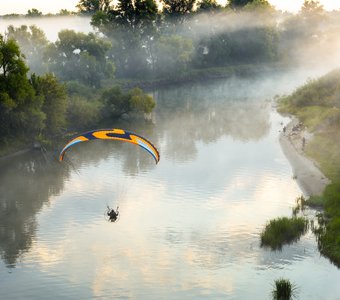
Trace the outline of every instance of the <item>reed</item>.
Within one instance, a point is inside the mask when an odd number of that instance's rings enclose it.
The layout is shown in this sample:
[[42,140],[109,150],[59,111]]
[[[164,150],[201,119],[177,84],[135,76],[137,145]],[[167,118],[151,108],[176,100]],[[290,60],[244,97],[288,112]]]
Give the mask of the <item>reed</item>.
[[302,217],[294,217],[290,218],[284,217],[271,220],[265,227],[261,234],[261,246],[269,247],[273,250],[280,250],[284,244],[288,244],[298,240],[308,229],[308,220]]
[[289,300],[295,298],[296,290],[296,288],[289,280],[281,278],[282,279],[275,280],[275,286],[273,292],[272,290],[272,295],[274,300]]

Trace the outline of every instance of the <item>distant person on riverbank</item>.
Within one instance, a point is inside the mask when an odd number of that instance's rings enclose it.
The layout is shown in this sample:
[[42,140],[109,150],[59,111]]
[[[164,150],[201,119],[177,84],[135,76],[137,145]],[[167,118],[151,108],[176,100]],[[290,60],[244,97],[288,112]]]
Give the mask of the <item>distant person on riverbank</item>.
[[305,145],[306,141],[305,137],[303,137],[302,140],[302,150],[304,150]]

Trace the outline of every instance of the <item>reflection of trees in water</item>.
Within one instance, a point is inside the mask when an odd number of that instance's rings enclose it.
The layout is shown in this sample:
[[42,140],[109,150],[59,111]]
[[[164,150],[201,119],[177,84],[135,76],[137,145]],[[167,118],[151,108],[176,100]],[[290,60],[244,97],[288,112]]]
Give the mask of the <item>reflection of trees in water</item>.
[[27,155],[13,159],[5,163],[1,163],[0,180],[0,255],[8,267],[14,267],[17,260],[20,255],[28,251],[32,244],[37,226],[35,215],[40,211],[44,204],[49,202],[49,197],[58,194],[63,188],[63,183],[69,172],[67,167],[62,167],[55,163],[47,163],[43,156],[39,153],[32,152]]
[[255,87],[242,86],[238,83],[224,83],[217,85],[195,85],[190,88],[187,87],[157,91],[155,95],[158,104],[157,119],[157,129],[166,141],[165,148],[162,149],[165,155],[177,160],[187,160],[195,156],[197,152],[196,143],[200,141],[207,143],[213,142],[225,135],[243,141],[259,140],[269,132],[270,125],[269,118],[269,105],[264,102],[261,94],[257,97],[258,91],[252,91]]
[[[160,90],[154,93],[157,102],[156,125],[142,120],[126,120],[114,125],[103,126],[109,128],[121,128],[135,132],[145,137],[154,143],[156,147],[161,148],[161,159],[165,156],[175,160],[188,161],[197,155],[197,142],[201,141],[205,143],[213,142],[225,135],[244,141],[258,140],[268,133],[270,127],[269,120],[269,106],[263,102],[263,90],[259,89],[258,83],[253,80],[229,80],[225,82],[210,83],[206,85],[199,85],[185,86]],[[132,176],[155,167],[153,159],[146,158],[149,154],[135,146],[117,141],[90,141],[92,142],[77,144],[65,153],[77,170],[83,165],[94,164],[113,156],[122,161],[122,167],[125,174]]]
[[313,248],[311,244],[313,240],[308,240],[290,245],[285,245],[281,251],[261,250],[258,236],[241,230],[225,231],[218,231],[214,233],[199,231],[193,231],[185,234],[181,231],[177,231],[173,229],[168,229],[165,233],[164,238],[167,244],[172,246],[176,245],[185,249],[190,250],[191,254],[189,258],[191,263],[197,264],[202,267],[208,269],[214,269],[223,268],[227,265],[234,266],[232,265],[243,264],[248,261],[256,260],[257,269],[280,268],[287,264],[291,264],[295,261],[301,261],[312,256],[313,252],[305,250]]

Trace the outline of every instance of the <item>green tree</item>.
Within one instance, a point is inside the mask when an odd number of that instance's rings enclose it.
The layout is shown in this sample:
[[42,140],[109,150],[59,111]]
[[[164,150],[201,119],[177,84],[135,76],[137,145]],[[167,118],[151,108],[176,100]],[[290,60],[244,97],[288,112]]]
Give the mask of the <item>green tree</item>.
[[17,28],[10,24],[7,29],[7,37],[11,39],[15,39],[19,45],[22,52],[24,54],[28,64],[30,67],[30,73],[43,74],[47,72],[46,65],[44,65],[41,58],[42,58],[48,44],[48,41],[44,32],[39,28],[34,25],[29,26],[23,25]]
[[194,49],[192,40],[184,38],[178,35],[173,35],[171,36],[162,36],[159,40],[156,46],[156,68],[158,72],[162,75],[168,75],[175,74],[177,76],[186,69],[187,66],[191,59]]
[[151,113],[154,108],[156,104],[155,101],[152,96],[149,95],[145,93],[139,88],[135,88],[131,90],[130,90],[128,94],[129,94],[129,101],[130,103],[131,111],[139,113]]
[[26,15],[26,17],[38,17],[42,16],[42,12],[41,12],[37,9],[35,8],[33,8],[29,10],[28,11]]
[[61,130],[65,128],[66,124],[66,120],[67,98],[66,90],[64,85],[60,84],[55,76],[51,74],[47,74],[43,76],[37,76],[33,74],[31,78],[31,82],[36,92],[37,96],[42,98],[43,105],[42,106],[42,110],[46,116],[45,125],[45,131],[48,136],[60,133]]
[[24,134],[28,137],[33,136],[43,128],[43,123],[45,116],[41,110],[42,102],[40,98],[35,96],[35,91],[28,81],[27,76],[28,68],[25,63],[23,55],[20,51],[18,44],[12,39],[6,39],[0,34],[0,135],[7,138],[13,134]]
[[82,97],[78,96],[74,96],[69,98],[68,106],[67,111],[67,123],[69,128],[80,130],[84,130],[90,128],[94,126],[98,126],[98,122],[100,121],[101,117],[102,107],[102,103],[98,101],[93,101],[91,98],[91,101],[87,100]]
[[222,6],[218,4],[216,0],[201,0],[198,4],[198,6],[197,11],[201,13],[202,12],[212,12],[216,11],[221,10]]
[[148,61],[152,56],[152,49],[154,42],[154,38],[157,33],[157,29],[156,24],[159,18],[158,9],[157,4],[155,0],[120,0],[115,7],[112,7],[109,11],[105,12],[100,11],[93,15],[91,24],[96,27],[104,34],[112,39],[112,54],[117,70],[117,75],[135,77],[145,75],[148,65]]
[[318,0],[305,0],[301,8],[301,13],[305,14],[309,14],[324,13],[324,11],[323,7]]
[[235,9],[240,8],[241,8],[254,1],[255,0],[229,0],[228,2],[228,6]]
[[77,33],[72,30],[62,30],[58,35],[58,39],[55,43],[50,44],[45,54],[45,59],[50,71],[55,73],[61,80],[68,81],[75,80],[92,87],[100,87],[102,80],[113,77],[115,68],[108,58],[108,52],[111,47],[111,43],[104,39],[99,37],[92,33],[87,34],[81,33]]
[[267,0],[252,0],[252,1],[248,3],[243,7],[247,10],[251,12],[255,12],[256,11],[258,13],[264,12],[268,13],[270,11],[274,12],[274,9]]
[[180,21],[178,22],[183,22],[188,15],[194,11],[195,5],[197,0],[160,0],[163,5],[163,12],[166,16],[174,19]]
[[98,11],[105,11],[109,10],[111,4],[111,0],[80,0],[76,7],[78,8],[80,12],[85,13],[94,13]]
[[126,114],[137,113],[150,113],[155,106],[155,102],[152,96],[145,93],[139,88],[135,88],[131,90],[127,93],[123,93],[119,87],[115,87],[108,90],[103,93],[102,97],[103,105],[104,103],[103,116],[106,118],[119,118]]
[[66,9],[61,9],[58,14],[58,15],[63,16],[69,16],[75,13],[73,13],[73,12]]

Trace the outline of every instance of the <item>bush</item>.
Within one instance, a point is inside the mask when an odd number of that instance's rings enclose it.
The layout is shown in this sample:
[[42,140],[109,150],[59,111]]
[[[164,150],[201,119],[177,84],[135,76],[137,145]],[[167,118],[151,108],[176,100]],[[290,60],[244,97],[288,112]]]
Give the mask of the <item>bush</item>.
[[96,124],[100,121],[101,117],[101,109],[102,105],[100,102],[96,101],[91,102],[84,99],[80,97],[74,97],[70,99],[67,112],[67,121],[69,126],[73,129],[88,129]]

